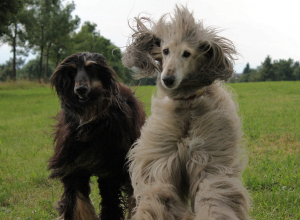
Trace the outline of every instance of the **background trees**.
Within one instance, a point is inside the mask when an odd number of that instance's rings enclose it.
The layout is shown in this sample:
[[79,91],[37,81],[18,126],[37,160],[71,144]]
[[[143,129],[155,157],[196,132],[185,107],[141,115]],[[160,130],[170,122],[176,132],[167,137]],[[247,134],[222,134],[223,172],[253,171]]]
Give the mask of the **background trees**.
[[298,60],[296,63],[295,61],[294,67],[293,76],[295,80],[300,80],[300,66]]
[[[1,33],[0,41],[3,43],[8,43],[12,48],[14,56],[12,60],[8,62],[0,68],[1,81],[19,78],[26,78],[30,80],[35,80],[47,82],[57,65],[65,58],[73,53],[86,51],[103,54],[119,76],[122,81],[129,84],[136,81],[131,76],[130,71],[121,64],[121,51],[110,40],[103,37],[97,29],[97,25],[88,21],[84,23],[78,32],[74,31],[79,28],[80,17],[71,15],[75,8],[75,3],[62,3],[62,0],[2,0],[9,3],[6,8],[11,10],[6,12],[13,15],[6,20],[1,20],[0,27],[5,27]],[[17,65],[16,58],[17,55],[27,55],[29,50],[32,54],[37,54],[37,58],[30,61],[20,69]],[[19,6],[14,8],[12,4],[18,2]],[[7,70],[8,65],[13,72]]]
[[11,59],[5,62],[7,63],[0,65],[0,81],[6,81],[10,79],[13,79],[14,71],[13,67],[15,67],[17,69],[21,69],[21,68],[25,62],[26,61],[21,58],[19,58],[15,60],[15,65],[13,65],[13,58],[9,58]]
[[39,82],[41,82],[42,74],[42,69],[44,54],[46,61],[46,67],[44,76],[44,80],[48,81],[46,80],[51,76],[48,73],[48,67],[49,55],[51,47],[55,45],[57,48],[63,40],[67,44],[66,40],[69,36],[78,26],[80,20],[76,15],[73,20],[71,14],[75,7],[74,3],[67,4],[66,6],[63,6],[60,0],[32,0],[26,7],[22,17],[22,23],[24,24],[26,32],[26,39],[30,47],[34,53],[39,53],[39,57],[40,59],[38,75]]
[[115,46],[109,39],[107,39],[100,35],[100,31],[96,29],[97,25],[93,23],[87,21],[82,25],[81,29],[78,33],[74,33],[70,38],[70,42],[66,48],[61,52],[60,57],[57,61],[61,62],[64,58],[74,53],[79,52],[83,52],[100,53],[105,57],[116,72],[122,81],[129,84],[134,81],[128,69],[123,66],[121,60],[122,55],[120,49]]
[[20,11],[23,9],[23,5],[24,1],[22,0],[1,0],[0,3],[0,37],[9,32],[8,27],[11,23],[13,23],[15,18],[19,12]]
[[[121,60],[122,52],[110,40],[103,37],[97,29],[97,25],[88,21],[84,22],[79,30],[80,17],[71,15],[75,8],[75,4],[62,0],[0,0],[0,46],[5,43],[12,47],[13,57],[4,64],[0,65],[0,81],[13,80],[20,78],[47,82],[49,78],[59,63],[68,56],[74,53],[86,51],[103,54],[119,76],[120,80],[128,84],[154,85],[157,78],[143,79],[139,82],[133,79],[130,70],[123,66]],[[247,63],[242,74],[236,74],[229,82],[245,82],[268,81],[291,80],[300,80],[300,71],[299,62],[292,59],[285,60],[283,59],[273,61],[271,57],[267,56],[260,66],[254,69]],[[37,55],[35,59],[29,61],[25,64],[24,60],[20,56],[28,55],[30,52]]]
[[272,61],[271,57],[267,56],[260,66],[255,69],[251,69],[249,64],[248,62],[243,72],[240,76],[238,80],[235,80],[235,82],[248,82],[269,81],[289,81],[300,80],[300,72],[299,61],[294,62],[294,60],[290,58],[287,60],[281,59]]
[[[17,53],[20,54],[27,55],[27,50],[21,50],[17,51],[17,47],[21,47],[26,48],[24,42],[23,37],[24,37],[22,29],[20,22],[21,15],[24,9],[25,0],[4,0],[0,2],[0,43],[8,43],[8,45],[12,47],[13,56],[11,64],[12,66],[12,74],[10,74],[10,79],[16,80],[17,58]],[[6,64],[10,63],[9,60]]]
[[250,66],[248,62],[246,65],[246,66],[243,71],[243,74],[247,74],[251,72]]
[[268,55],[265,60],[262,64],[262,67],[260,72],[261,72],[262,81],[271,81],[275,80],[275,77],[274,72],[272,67],[273,67],[272,63],[271,63],[272,61],[270,56]]

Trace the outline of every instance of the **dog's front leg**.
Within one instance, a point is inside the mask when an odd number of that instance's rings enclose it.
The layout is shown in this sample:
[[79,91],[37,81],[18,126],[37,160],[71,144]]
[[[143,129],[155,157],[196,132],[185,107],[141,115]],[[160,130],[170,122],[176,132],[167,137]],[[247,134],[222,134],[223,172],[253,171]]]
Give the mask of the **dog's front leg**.
[[125,190],[125,194],[127,195],[126,203],[127,201],[127,214],[126,218],[127,220],[131,220],[132,218],[133,212],[134,214],[134,209],[136,206],[136,201],[134,197],[133,196],[133,189],[131,183],[132,182],[129,182],[124,185]]
[[62,200],[58,202],[58,206],[57,209],[61,216],[57,219],[70,220],[78,220],[87,219],[96,220],[97,216],[89,198],[90,190],[89,181],[90,177],[88,174],[84,176],[76,175],[77,174],[73,174],[65,176],[61,180],[64,185],[64,193],[62,197]]
[[232,175],[213,173],[209,173],[209,170],[201,169],[201,158],[199,155],[198,160],[194,157],[189,161],[188,168],[190,179],[190,189],[191,201],[196,215],[195,220],[227,219],[230,220],[249,220],[248,211],[249,208],[248,193],[244,187],[239,177]]
[[134,196],[138,202],[133,216],[133,220],[183,220],[191,219],[184,187],[185,177],[185,164],[183,165],[181,159],[182,151],[180,150],[183,145],[181,139],[185,134],[187,116],[185,107],[179,106],[172,100],[167,97],[163,94],[159,93],[157,98],[152,98],[152,115],[148,118],[146,123],[142,130],[140,139],[135,144],[133,148],[129,151],[128,158],[130,162],[129,170],[131,175],[132,183],[134,190]]
[[112,178],[101,179],[100,177],[98,180],[98,185],[100,190],[101,200],[101,210],[100,219],[103,220],[123,220],[124,218],[124,211],[125,207],[122,205],[126,205],[123,197],[121,193],[121,184],[120,177],[121,179],[121,174],[118,176],[116,176]]
[[143,187],[142,191],[137,195],[137,206],[136,211],[132,219],[135,220],[191,220],[193,219],[191,214],[187,207],[183,202],[181,198],[179,198],[177,190],[173,186],[166,184],[155,183],[152,185]]
[[140,139],[137,146],[132,149],[131,154],[133,161],[130,166],[132,173],[132,180],[134,188],[134,196],[138,202],[132,220],[188,220],[193,219],[189,208],[188,207],[188,202],[185,195],[185,188],[186,188],[182,170],[180,160],[177,144],[176,142],[161,146],[155,147],[148,144],[142,144]]

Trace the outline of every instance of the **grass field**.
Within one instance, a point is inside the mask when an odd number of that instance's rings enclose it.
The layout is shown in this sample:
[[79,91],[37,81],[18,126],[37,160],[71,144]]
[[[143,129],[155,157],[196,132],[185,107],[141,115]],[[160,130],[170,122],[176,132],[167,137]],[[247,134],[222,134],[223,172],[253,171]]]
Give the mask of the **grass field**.
[[[246,144],[249,157],[249,163],[243,175],[243,179],[253,199],[253,209],[251,213],[253,219],[300,219],[300,82],[266,82],[264,83],[250,83],[230,84],[238,95],[238,101],[240,110],[239,114],[243,117],[243,129],[245,133]],[[0,219],[17,219],[21,220],[38,219],[55,219],[57,215],[53,207],[60,196],[62,191],[60,182],[46,179],[49,174],[46,168],[46,162],[52,153],[51,125],[55,123],[51,117],[55,115],[60,108],[58,99],[49,87],[28,83],[16,85],[11,84],[0,84]],[[138,87],[137,94],[145,104],[146,112],[150,114],[150,105],[151,95],[155,87]],[[91,197],[94,203],[98,208],[99,199],[97,189],[93,189]]]

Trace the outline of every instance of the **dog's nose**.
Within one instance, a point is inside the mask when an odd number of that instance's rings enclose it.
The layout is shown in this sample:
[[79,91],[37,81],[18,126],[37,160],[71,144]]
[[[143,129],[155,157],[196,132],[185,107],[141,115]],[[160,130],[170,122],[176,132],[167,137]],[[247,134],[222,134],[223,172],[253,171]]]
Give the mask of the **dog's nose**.
[[175,77],[173,76],[164,76],[163,79],[164,84],[169,88],[171,88],[173,85],[175,81]]
[[77,86],[75,90],[77,94],[81,96],[85,95],[88,89],[87,86],[83,85],[79,86]]

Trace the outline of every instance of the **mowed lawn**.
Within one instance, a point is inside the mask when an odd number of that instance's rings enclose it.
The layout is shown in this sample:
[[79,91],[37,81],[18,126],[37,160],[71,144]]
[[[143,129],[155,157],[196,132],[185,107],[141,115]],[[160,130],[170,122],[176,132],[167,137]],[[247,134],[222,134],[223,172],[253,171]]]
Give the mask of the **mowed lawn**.
[[[252,197],[253,208],[251,214],[253,219],[300,219],[300,82],[265,82],[261,83],[249,83],[229,84],[237,95],[240,110],[239,114],[243,120],[243,128],[245,135],[245,143],[249,157],[249,163],[243,175],[243,180]],[[41,86],[31,83],[23,83],[15,86],[11,84],[0,84],[0,219],[17,219],[21,220],[38,219],[55,219],[58,215],[53,207],[63,191],[61,185],[58,181],[48,180],[47,161],[53,152],[52,148],[51,127],[55,122],[52,118],[60,108],[58,99],[48,86]],[[144,103],[148,116],[150,113],[150,102],[152,93],[155,93],[155,87],[147,86],[137,88],[137,95]],[[98,211],[100,199],[96,187],[93,183],[92,200]],[[92,182],[96,182],[94,177]]]

